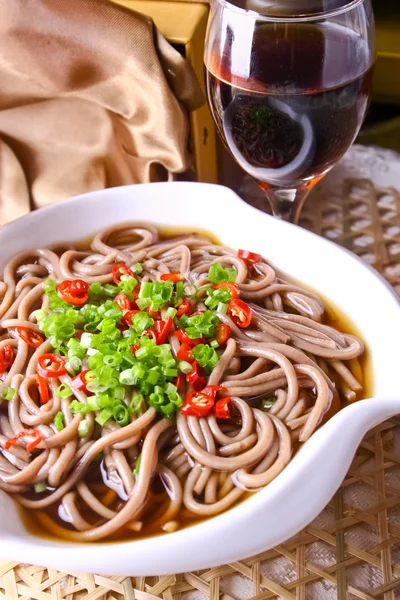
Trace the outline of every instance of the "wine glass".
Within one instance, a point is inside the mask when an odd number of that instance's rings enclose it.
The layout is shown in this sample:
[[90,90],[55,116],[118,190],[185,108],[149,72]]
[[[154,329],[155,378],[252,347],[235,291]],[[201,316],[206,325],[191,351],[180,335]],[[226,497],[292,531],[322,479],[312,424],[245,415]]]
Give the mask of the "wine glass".
[[307,194],[339,160],[355,140],[368,109],[375,52],[374,18],[370,0],[222,0],[212,0],[205,49],[206,83],[208,100],[217,129],[227,148],[241,167],[258,181],[271,206],[274,216],[296,223]]

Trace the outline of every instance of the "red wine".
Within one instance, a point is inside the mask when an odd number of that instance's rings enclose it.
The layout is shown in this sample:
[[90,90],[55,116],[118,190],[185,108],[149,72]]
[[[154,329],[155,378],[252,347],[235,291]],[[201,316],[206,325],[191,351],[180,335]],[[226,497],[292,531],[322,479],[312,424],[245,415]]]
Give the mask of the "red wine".
[[230,151],[243,169],[258,179],[274,185],[287,185],[319,177],[335,164],[349,148],[359,131],[368,107],[372,71],[366,42],[361,40],[354,32],[336,25],[322,27],[318,25],[257,23],[247,48],[243,39],[235,41],[235,37],[228,27],[224,48],[210,53],[206,73],[208,98],[219,133]]

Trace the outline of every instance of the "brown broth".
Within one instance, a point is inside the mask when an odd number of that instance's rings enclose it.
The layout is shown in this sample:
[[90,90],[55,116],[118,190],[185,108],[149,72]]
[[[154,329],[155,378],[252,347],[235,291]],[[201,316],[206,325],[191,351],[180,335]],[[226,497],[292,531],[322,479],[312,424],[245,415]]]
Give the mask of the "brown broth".
[[[60,541],[65,541],[52,533],[46,525],[49,517],[58,525],[68,528],[68,524],[58,516],[58,507],[51,507],[45,511],[29,511],[17,505],[24,525],[29,533],[38,537]],[[354,335],[362,339],[360,333],[352,322],[351,319],[318,292],[290,277],[276,271],[283,277],[306,289],[314,292],[323,300],[326,307],[326,312],[323,323],[331,326],[341,332]],[[367,346],[362,356],[358,359],[359,367],[362,377],[363,393],[356,401],[372,397],[374,392],[374,380],[371,353]],[[156,531],[151,524],[144,524],[142,530],[138,533],[124,529],[109,537],[104,541],[96,542],[102,544],[132,541],[163,535],[158,526]],[[169,227],[159,226],[160,239],[166,240],[183,235],[194,234],[206,236],[213,244],[222,244],[218,237],[208,231],[194,228],[189,230],[184,227]],[[200,518],[183,507],[178,517],[180,530],[198,524],[215,517]],[[151,514],[161,506],[155,497],[148,502],[145,515]],[[110,488],[102,484],[94,484],[93,491],[98,493],[99,498],[110,492]],[[80,250],[89,249],[92,237],[80,241],[73,245]],[[253,493],[246,493],[240,500],[227,510],[231,510],[246,500]],[[341,398],[340,410],[348,404]],[[324,423],[334,414],[330,411],[325,418]],[[169,498],[165,492],[165,502]],[[296,453],[300,447],[300,443],[295,450]]]

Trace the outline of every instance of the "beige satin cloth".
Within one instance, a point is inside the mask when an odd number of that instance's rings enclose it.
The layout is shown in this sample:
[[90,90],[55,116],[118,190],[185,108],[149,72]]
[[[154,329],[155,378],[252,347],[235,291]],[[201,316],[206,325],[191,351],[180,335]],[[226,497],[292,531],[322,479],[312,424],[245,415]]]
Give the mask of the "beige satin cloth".
[[114,5],[105,0],[0,0],[0,225],[32,210],[77,194],[113,186],[166,179],[173,174],[185,171],[191,163],[188,147],[188,112],[203,104],[203,96],[191,67],[160,35],[149,18]]

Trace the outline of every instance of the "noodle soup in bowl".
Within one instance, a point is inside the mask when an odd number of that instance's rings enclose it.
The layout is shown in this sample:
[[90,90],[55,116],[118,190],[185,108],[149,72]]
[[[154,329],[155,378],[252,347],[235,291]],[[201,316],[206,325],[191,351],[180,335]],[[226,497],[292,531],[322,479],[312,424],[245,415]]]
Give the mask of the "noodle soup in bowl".
[[[3,401],[1,409],[0,516],[2,558],[65,569],[125,575],[165,574],[193,570],[238,560],[280,544],[309,523],[324,507],[342,482],[362,437],[371,428],[400,412],[400,384],[398,378],[400,311],[397,297],[379,275],[345,250],[302,229],[274,219],[245,204],[229,189],[205,184],[173,183],[130,186],[87,194],[33,213],[0,229],[0,270],[7,266],[0,289],[3,304],[0,364]],[[68,244],[83,250],[94,237],[92,252],[68,254]],[[9,262],[21,251],[48,248],[50,252],[29,252],[14,264]],[[120,224],[122,233],[96,235]],[[48,507],[45,500],[59,492],[59,498]],[[134,243],[128,236],[129,226],[136,230]]]

